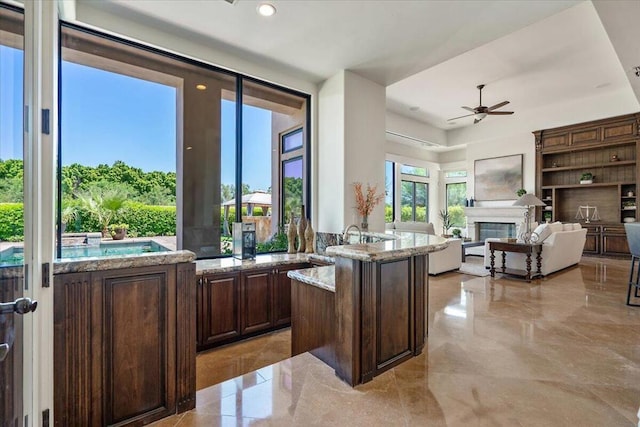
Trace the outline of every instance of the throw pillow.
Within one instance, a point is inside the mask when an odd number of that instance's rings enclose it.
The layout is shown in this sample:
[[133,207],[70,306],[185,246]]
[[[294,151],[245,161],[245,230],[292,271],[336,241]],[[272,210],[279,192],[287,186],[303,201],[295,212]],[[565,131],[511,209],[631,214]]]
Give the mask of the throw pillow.
[[574,223],[573,226],[573,230],[578,230],[582,229],[582,227],[580,223]]
[[563,231],[572,231],[574,228],[574,224],[572,223],[566,223],[564,224],[563,225]]
[[557,222],[549,224],[550,229],[551,227],[551,231],[552,233],[556,232],[560,232],[563,231],[563,224],[560,222]]
[[537,243],[541,243],[552,234],[552,230],[550,226],[550,225],[545,223],[538,226],[534,231],[538,236],[538,240]]

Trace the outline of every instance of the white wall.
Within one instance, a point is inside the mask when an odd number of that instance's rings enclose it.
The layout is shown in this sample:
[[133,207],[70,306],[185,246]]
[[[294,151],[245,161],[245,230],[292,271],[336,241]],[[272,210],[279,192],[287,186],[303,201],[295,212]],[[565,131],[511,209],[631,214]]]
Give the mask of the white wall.
[[400,115],[391,111],[386,111],[386,130],[398,134],[407,136],[445,146],[447,145],[447,140],[446,131],[435,127],[429,124]]
[[344,191],[345,173],[344,131],[345,117],[345,92],[344,71],[327,80],[320,86],[318,98],[318,139],[319,143],[317,149],[317,187],[316,194],[317,206],[321,207],[317,212],[316,231],[331,232],[339,232],[344,227],[345,197]]
[[[385,155],[384,151],[385,143],[385,119],[386,111],[385,100],[386,94],[385,87],[362,77],[352,72],[345,71],[345,199],[344,224],[359,223],[361,219],[355,208],[355,194],[353,188],[353,182],[362,182],[366,190],[366,184],[377,187],[377,194],[384,193],[385,183]],[[380,203],[369,216],[369,228],[373,231],[384,231],[384,203]]]
[[[320,87],[318,97],[319,114],[318,147],[318,205],[322,208],[318,213],[318,224],[315,230],[327,232],[339,232],[347,225],[354,223],[360,225],[361,219],[355,208],[354,182],[361,182],[372,186],[377,185],[379,193],[384,191],[385,95],[384,87],[361,77],[351,71],[342,71],[323,83]],[[384,204],[379,204],[368,218],[370,230],[384,230]]]

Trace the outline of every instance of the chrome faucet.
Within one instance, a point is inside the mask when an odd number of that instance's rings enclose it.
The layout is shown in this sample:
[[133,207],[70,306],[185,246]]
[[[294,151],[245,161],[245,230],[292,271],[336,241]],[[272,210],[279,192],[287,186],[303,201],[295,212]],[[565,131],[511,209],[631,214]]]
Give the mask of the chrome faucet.
[[343,232],[342,237],[343,243],[347,242],[348,244],[348,233],[351,228],[356,228],[359,234],[359,238],[357,242],[362,243],[362,233],[359,227],[355,224],[352,224],[347,226]]

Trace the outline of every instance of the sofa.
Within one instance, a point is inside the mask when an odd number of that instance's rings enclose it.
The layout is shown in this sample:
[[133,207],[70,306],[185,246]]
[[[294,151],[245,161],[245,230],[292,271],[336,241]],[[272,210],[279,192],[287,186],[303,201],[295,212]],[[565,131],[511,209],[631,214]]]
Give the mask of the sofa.
[[[581,258],[585,243],[587,230],[579,224],[563,223],[556,222],[551,224],[542,224],[533,231],[540,236],[538,241],[542,243],[542,253],[541,274],[545,276],[579,263]],[[526,270],[526,254],[508,252],[506,256],[506,268]],[[502,267],[502,251],[494,251],[496,271]],[[489,245],[485,243],[485,250],[484,263],[485,267],[490,268],[490,254]],[[536,260],[532,258],[532,270],[536,270]],[[485,242],[500,240],[501,239],[489,238]]]
[[[459,269],[461,265],[461,243],[461,239],[449,239],[449,246],[443,250],[429,254],[429,263],[428,274],[434,275],[453,270]],[[433,224],[421,222],[403,222],[395,221],[392,223],[386,223],[386,230],[413,232],[436,235]]]

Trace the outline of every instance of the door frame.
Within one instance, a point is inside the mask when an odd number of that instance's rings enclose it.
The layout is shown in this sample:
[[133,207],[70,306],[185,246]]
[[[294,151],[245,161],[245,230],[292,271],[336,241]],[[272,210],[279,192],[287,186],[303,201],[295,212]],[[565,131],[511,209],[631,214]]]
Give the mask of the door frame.
[[[32,314],[24,317],[24,389],[23,398],[24,412],[30,426],[42,425],[48,416],[50,424],[54,418],[53,409],[53,289],[42,285],[53,283],[53,274],[56,165],[58,138],[58,94],[59,46],[58,1],[28,1],[24,3],[25,23],[24,52],[24,101],[25,105],[24,142],[24,174],[25,268],[26,278],[24,295],[38,301],[38,309]],[[43,110],[49,110],[48,133],[43,132]],[[48,263],[49,269],[43,268]]]

